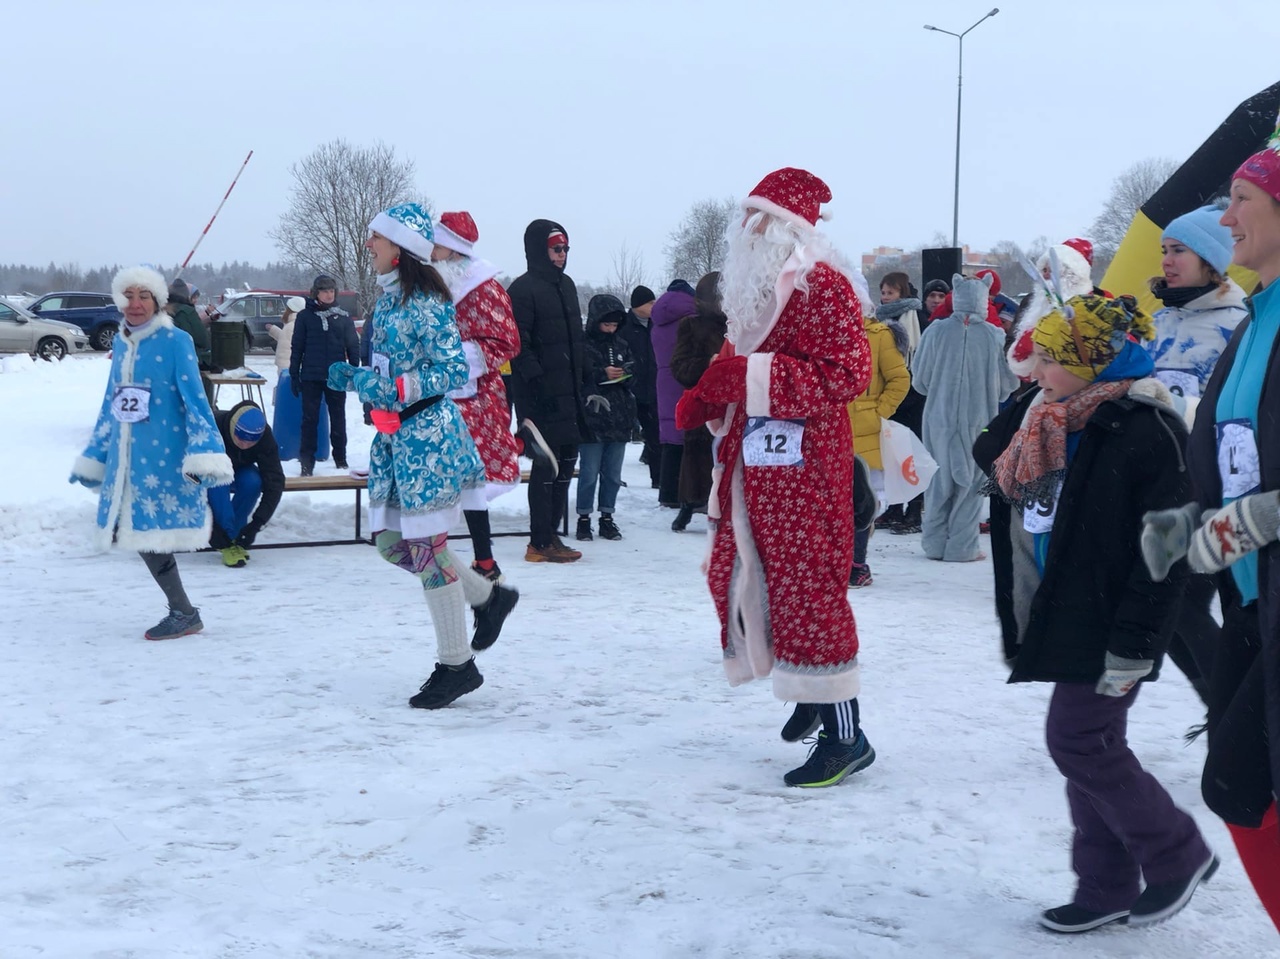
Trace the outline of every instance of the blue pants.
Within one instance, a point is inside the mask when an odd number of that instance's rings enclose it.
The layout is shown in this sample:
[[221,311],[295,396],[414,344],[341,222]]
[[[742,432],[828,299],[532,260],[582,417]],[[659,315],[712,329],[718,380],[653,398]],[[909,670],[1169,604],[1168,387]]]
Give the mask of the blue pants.
[[234,479],[230,485],[210,488],[207,495],[214,521],[215,527],[211,542],[219,549],[219,531],[225,536],[228,545],[234,541],[248,521],[261,497],[262,483],[260,472],[256,465],[235,469]]
[[599,486],[599,509],[602,514],[612,514],[615,509],[617,494],[621,484],[621,473],[627,442],[583,443],[579,448],[579,473],[577,487],[577,513],[581,516],[591,516],[598,482]]

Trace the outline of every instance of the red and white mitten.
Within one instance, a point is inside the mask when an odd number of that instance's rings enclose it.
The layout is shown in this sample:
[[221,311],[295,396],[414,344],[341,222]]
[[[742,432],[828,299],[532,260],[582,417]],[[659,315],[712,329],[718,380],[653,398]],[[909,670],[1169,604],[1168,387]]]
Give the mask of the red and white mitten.
[[1192,535],[1187,558],[1192,569],[1200,573],[1212,573],[1222,570],[1247,554],[1277,540],[1280,529],[1280,491],[1269,491],[1243,497],[1207,516],[1203,525]]
[[696,387],[698,393],[707,403],[726,404],[745,401],[748,361],[746,356],[733,356],[715,360],[702,375]]

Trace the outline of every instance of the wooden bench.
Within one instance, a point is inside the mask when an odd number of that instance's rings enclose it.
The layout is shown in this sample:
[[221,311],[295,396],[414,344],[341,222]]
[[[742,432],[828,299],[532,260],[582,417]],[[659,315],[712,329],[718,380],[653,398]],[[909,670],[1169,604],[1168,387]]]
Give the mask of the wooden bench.
[[287,476],[285,482],[285,492],[313,492],[353,490],[355,494],[354,525],[354,535],[352,539],[279,543],[264,543],[254,545],[254,549],[286,548],[309,546],[347,545],[356,543],[371,544],[373,539],[362,535],[362,495],[367,486],[367,480],[342,473],[339,474],[304,476]]

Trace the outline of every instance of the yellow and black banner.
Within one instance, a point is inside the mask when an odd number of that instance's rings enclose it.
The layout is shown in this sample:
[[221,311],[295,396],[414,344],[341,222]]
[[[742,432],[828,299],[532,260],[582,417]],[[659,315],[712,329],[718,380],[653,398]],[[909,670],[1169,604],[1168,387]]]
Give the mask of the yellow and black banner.
[[[1280,110],[1280,81],[1242,102],[1192,155],[1140,209],[1127,231],[1100,285],[1114,295],[1129,294],[1138,297],[1142,310],[1151,313],[1163,306],[1149,291],[1148,280],[1160,273],[1160,243],[1164,227],[1177,217],[1228,193],[1231,176],[1243,161],[1263,147],[1275,129],[1277,114]],[[1258,282],[1251,272],[1232,266],[1228,272],[1248,293]]]

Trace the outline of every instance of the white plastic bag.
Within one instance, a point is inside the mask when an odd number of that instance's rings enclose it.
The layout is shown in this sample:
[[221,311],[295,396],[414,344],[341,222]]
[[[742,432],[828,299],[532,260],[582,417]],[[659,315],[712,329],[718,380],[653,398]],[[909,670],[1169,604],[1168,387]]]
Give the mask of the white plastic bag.
[[891,505],[904,504],[923,492],[928,486],[938,466],[921,441],[908,427],[893,421],[881,419],[880,450],[884,468],[884,486],[886,502]]

